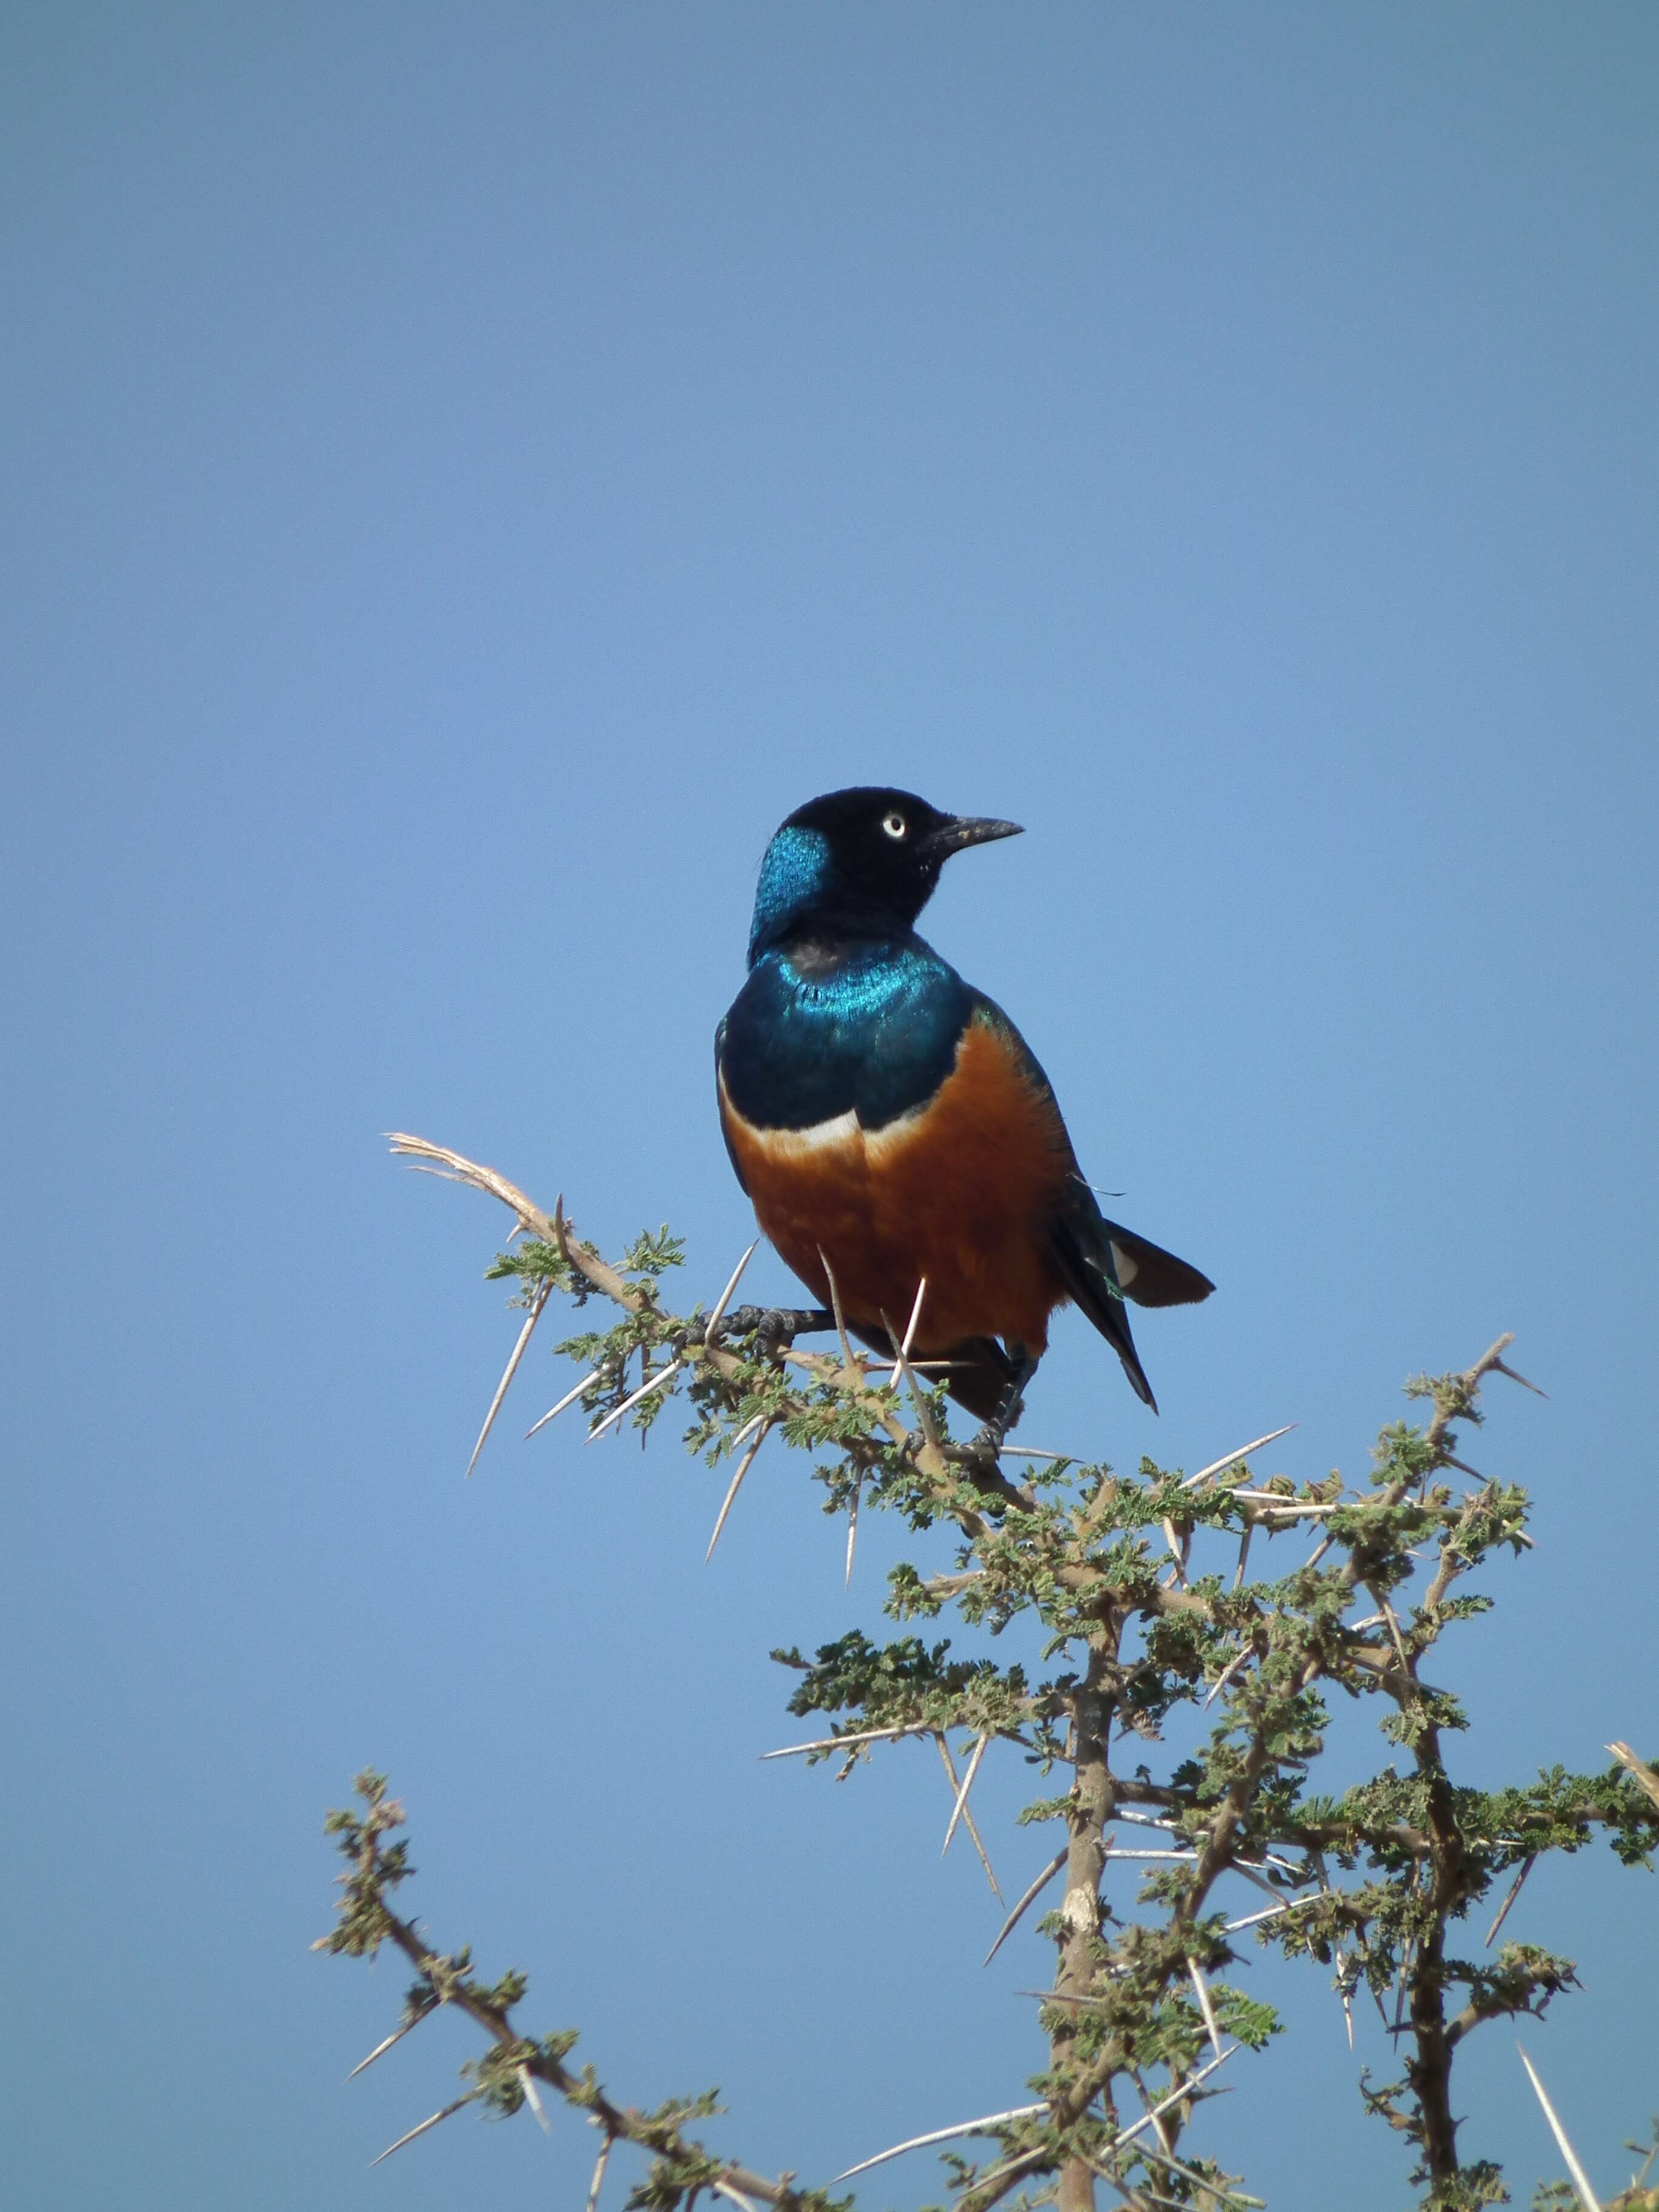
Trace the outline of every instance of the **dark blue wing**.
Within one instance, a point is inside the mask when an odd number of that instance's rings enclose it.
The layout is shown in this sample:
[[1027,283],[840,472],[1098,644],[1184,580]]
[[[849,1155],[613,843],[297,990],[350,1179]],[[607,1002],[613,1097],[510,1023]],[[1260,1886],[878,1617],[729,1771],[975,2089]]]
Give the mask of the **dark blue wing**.
[[[1131,1384],[1143,1401],[1156,1410],[1156,1401],[1136,1351],[1125,1307],[1126,1298],[1152,1307],[1196,1302],[1208,1296],[1214,1285],[1197,1269],[1144,1238],[1105,1218],[1074,1162],[1066,1201],[1048,1230],[1048,1253],[1068,1295],[1117,1352]],[[1053,1102],[1053,1086],[1017,1030],[994,1002],[976,996],[976,1012],[1001,1030],[1018,1050],[1031,1079]],[[1056,1100],[1055,1120],[1064,1127]]]

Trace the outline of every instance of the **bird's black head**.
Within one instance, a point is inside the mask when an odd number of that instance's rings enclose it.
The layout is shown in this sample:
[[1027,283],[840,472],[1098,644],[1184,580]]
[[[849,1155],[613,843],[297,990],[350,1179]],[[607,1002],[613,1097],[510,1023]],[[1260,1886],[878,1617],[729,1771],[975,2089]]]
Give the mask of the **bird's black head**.
[[945,815],[913,793],[887,787],[855,787],[818,797],[793,812],[774,836],[762,864],[749,945],[750,965],[774,944],[805,926],[851,934],[902,933],[910,928],[935,889],[944,862],[966,847],[1020,833],[1018,825],[1006,821]]

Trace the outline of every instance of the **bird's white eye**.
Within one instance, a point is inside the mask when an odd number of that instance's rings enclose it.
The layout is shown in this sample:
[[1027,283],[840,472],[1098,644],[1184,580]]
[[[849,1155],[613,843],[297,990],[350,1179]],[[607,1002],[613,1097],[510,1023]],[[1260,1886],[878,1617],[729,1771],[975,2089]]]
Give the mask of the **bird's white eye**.
[[904,817],[900,812],[894,811],[888,813],[883,819],[882,827],[886,835],[896,841],[903,839],[907,836],[908,825]]

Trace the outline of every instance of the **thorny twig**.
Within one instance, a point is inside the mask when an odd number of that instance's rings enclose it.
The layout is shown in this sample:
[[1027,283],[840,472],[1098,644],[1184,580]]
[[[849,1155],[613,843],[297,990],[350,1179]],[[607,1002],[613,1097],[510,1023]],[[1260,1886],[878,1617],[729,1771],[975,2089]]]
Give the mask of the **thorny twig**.
[[489,2053],[470,2068],[477,2086],[389,2147],[382,2159],[468,2103],[483,2100],[507,2115],[527,2101],[527,2081],[538,2081],[586,2113],[603,2131],[606,2146],[625,2141],[653,2154],[653,2185],[671,2203],[691,2191],[728,2184],[745,2196],[792,2212],[817,2212],[829,2203],[820,2192],[795,2190],[791,2175],[775,2179],[714,2155],[684,2133],[684,2119],[715,2108],[708,2100],[649,2112],[615,2102],[588,2069],[577,2075],[564,2062],[577,2039],[569,2032],[538,2039],[520,2033],[512,2014],[526,1988],[522,1977],[511,1973],[492,1986],[480,1984],[468,1953],[438,1954],[389,1901],[410,1873],[405,1842],[390,1840],[404,1824],[404,1807],[387,1795],[385,1778],[368,1771],[356,1778],[361,1809],[335,1812],[328,1821],[346,1862],[337,1925],[313,1948],[356,1957],[370,1956],[389,1942],[410,1960],[418,1977],[409,2002],[411,2027],[447,2005],[468,2015],[489,2038]]
[[[1626,1745],[1606,1775],[1547,1774],[1528,1788],[1483,1793],[1452,1784],[1441,1746],[1460,1711],[1420,1670],[1447,1626],[1481,1608],[1455,1586],[1501,1549],[1528,1548],[1525,1493],[1480,1478],[1458,1495],[1443,1478],[1468,1472],[1457,1427],[1480,1424],[1481,1386],[1495,1373],[1518,1382],[1502,1336],[1468,1370],[1410,1385],[1433,1409],[1425,1428],[1385,1428],[1370,1486],[1252,1480],[1249,1457],[1289,1432],[1282,1427],[1182,1478],[1145,1463],[1135,1478],[1050,1455],[1022,1480],[949,1437],[943,1397],[909,1361],[896,1330],[890,1380],[852,1346],[831,1276],[832,1315],[727,1308],[743,1263],[708,1317],[670,1312],[659,1281],[678,1255],[665,1231],[613,1263],[497,1173],[416,1138],[398,1137],[399,1153],[506,1203],[523,1238],[495,1270],[517,1278],[533,1321],[551,1290],[611,1300],[623,1319],[565,1347],[587,1370],[577,1390],[600,1427],[650,1424],[683,1395],[697,1417],[687,1443],[714,1461],[779,1428],[788,1443],[830,1456],[818,1470],[836,1510],[895,1510],[917,1530],[954,1526],[962,1547],[954,1573],[895,1570],[888,1609],[900,1621],[932,1619],[949,1602],[969,1627],[1000,1632],[1029,1615],[1061,1666],[1046,1680],[907,1635],[883,1648],[855,1632],[807,1658],[778,1653],[800,1675],[790,1710],[830,1717],[830,1731],[789,1749],[849,1771],[883,1742],[963,1729],[979,1748],[1000,1735],[1066,1784],[1030,1814],[1066,1823],[1067,1844],[1005,1922],[993,1954],[1052,1875],[1065,1869],[1060,1905],[1042,1924],[1059,1948],[1039,2104],[992,2118],[998,2155],[983,2171],[957,2163],[958,2212],[986,2212],[1024,2180],[1047,2174],[1063,2212],[1090,2212],[1097,2177],[1130,2202],[1240,2203],[1218,2172],[1174,2152],[1203,2096],[1201,2053],[1264,2041],[1277,2021],[1227,1978],[1236,1934],[1337,1966],[1344,2004],[1361,1978],[1376,1995],[1397,1984],[1409,2051],[1404,2081],[1363,2091],[1370,2109],[1415,2143],[1428,2202],[1444,2211],[1484,2201],[1492,2168],[1460,2165],[1450,2103],[1451,2064],[1462,2038],[1486,2020],[1539,2011],[1571,1980],[1571,1963],[1511,1942],[1486,1966],[1450,1954],[1448,1932],[1499,1880],[1601,1827],[1632,1862],[1659,1838],[1659,1779]],[[502,2110],[532,2078],[589,2106],[612,2140],[635,2140],[658,2157],[663,2207],[703,2189],[782,2205],[794,2188],[708,2159],[670,2119],[611,2105],[547,2045],[517,2039],[504,2001],[426,1948],[381,1899],[378,1930],[415,1960],[431,2001],[468,2009],[495,2039],[480,2075]],[[1384,1699],[1385,1729],[1409,1760],[1333,1801],[1308,1793],[1329,1688]],[[1167,1853],[1141,1856],[1140,1917],[1117,1890],[1112,1822],[1151,1815],[1171,1833]],[[1278,1579],[1244,1580],[1250,1543],[1312,1524],[1322,1532],[1313,1555]],[[1118,1747],[1154,1743],[1182,1713],[1209,1729],[1161,1780]],[[1156,2104],[1158,2148],[1117,2120],[1117,2094],[1156,2067],[1168,2081]],[[1268,1892],[1268,1907],[1225,1920],[1214,1893],[1231,1875]],[[806,1350],[792,1338],[833,1323],[837,1351]],[[953,1785],[953,1815],[971,1823],[972,1769]],[[1237,1547],[1237,1572],[1204,1565],[1206,1546]]]

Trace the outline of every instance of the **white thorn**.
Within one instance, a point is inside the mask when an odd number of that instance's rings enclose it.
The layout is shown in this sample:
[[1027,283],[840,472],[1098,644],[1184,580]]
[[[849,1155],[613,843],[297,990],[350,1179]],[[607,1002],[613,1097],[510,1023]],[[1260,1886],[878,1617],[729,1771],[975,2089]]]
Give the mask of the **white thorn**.
[[1218,2061],[1222,2054],[1221,2035],[1207,1984],[1195,1957],[1189,1955],[1187,1961],[1213,2050]]
[[956,1797],[941,1855],[946,1855],[967,1804],[968,1797],[979,1765],[990,1741],[989,1733],[984,1733],[978,1737]]
[[435,2006],[429,2006],[422,2011],[416,2018],[406,2021],[386,2038],[361,2062],[352,2069],[346,2078],[348,2081],[357,2076],[430,2015]]
[[552,1287],[550,1280],[544,1283],[537,1294],[492,1401],[466,1469],[466,1477],[470,1478],[544,1307]]
[[1516,2045],[1522,2063],[1558,2146],[1565,2162],[1584,2212],[1602,2212],[1599,2202],[1542,2082],[1522,2046]]
[[1213,1685],[1205,1700],[1203,1710],[1206,1711],[1239,1668],[1254,1656],[1254,1645],[1246,1644],[1230,1662]]
[[[940,1440],[930,1407],[906,1352],[884,1311],[881,1316],[895,1352],[896,1376],[903,1378],[908,1384],[920,1428],[927,1443],[936,1449],[940,1447]],[[921,1293],[919,1290],[916,1311],[920,1309]],[[925,1278],[921,1288],[926,1290]]]
[[1257,1438],[1217,1460],[1185,1480],[1183,1487],[1194,1487],[1202,1481],[1226,1470],[1245,1459],[1251,1454],[1291,1431],[1299,1425],[1293,1423]]
[[[960,1816],[968,1831],[1000,1906],[1006,1905],[1006,1900],[967,1799],[967,1790],[972,1779],[971,1769],[967,1781],[960,1784],[945,1730],[936,1732],[935,1740],[955,1798],[959,1796]],[[986,1739],[980,1740],[973,1760],[976,1765]],[[951,1835],[948,1832],[944,1850],[948,1851]],[[953,1812],[952,1829],[957,1814]]]
[[750,1245],[741,1257],[713,1311],[704,1325],[704,1348],[711,1348],[715,1333],[740,1279],[761,1241],[758,1237]]
[[1001,1929],[981,1965],[988,1966],[1006,1937],[1013,1929],[1024,1912],[1041,1892],[1066,1863],[1069,1847],[1064,1847],[1036,1879],[1006,1918]]
[[401,2148],[477,2099],[483,2092],[475,2090],[434,2113],[396,2141],[371,2162],[371,2167],[377,2166]]
[[526,1442],[574,1403],[594,1382],[599,1380],[602,1370],[597,1368],[587,1375],[540,1419],[526,1435]]
[[922,1276],[920,1279],[912,1310],[901,1348],[902,1355],[908,1359],[914,1342],[927,1286],[927,1277]]
[[846,1368],[849,1376],[856,1373],[855,1361],[843,1315],[837,1283],[826,1254],[820,1245],[817,1249],[830,1289],[831,1303]]
[[758,1755],[763,1761],[821,1751],[833,1752],[868,1742],[896,1739],[908,1735],[933,1734],[933,1729],[914,1724],[902,1724],[848,1734],[782,1747]]
[[1129,2141],[1149,2127],[1154,2127],[1164,2113],[1187,2097],[1241,2046],[1236,2044],[1229,2046],[1170,2093],[1129,2127],[1120,2131],[1104,2148],[1115,2148]]
[[1490,1948],[1534,1863],[1536,1854],[1532,1854],[1525,1858],[1486,1936],[1485,1947]]
[[608,2136],[598,2156],[586,2205],[586,2212],[596,2212],[613,2139]]
[[1312,1899],[1292,1899],[1262,1910],[1224,1923],[1222,1932],[1225,1934],[1235,1933],[1258,1923],[1278,1917]]
[[1049,2110],[1046,2102],[1039,2102],[945,2127],[902,2142],[855,2165],[834,2177],[830,2187],[910,2151],[967,2135],[989,2132],[1000,2125]]
[[717,1519],[706,1555],[706,1564],[710,1560],[741,1485],[769,1433],[773,1422],[767,1418],[735,1473]]
[[544,2132],[550,2135],[554,2131],[533,2078],[526,2066],[518,2068],[518,2076],[526,2100]]
[[1260,1504],[1290,1517],[1321,1516],[1340,1510],[1349,1510],[1370,1501],[1360,1499],[1339,1499],[1333,1501],[1301,1501],[1273,1492],[1260,1491],[1237,1486],[1230,1492],[1231,1498]]
[[678,1357],[658,1371],[590,1431],[586,1441],[590,1443],[596,1440],[629,1411],[653,1393],[662,1387],[680,1371],[684,1364],[683,1359]]
[[1162,1528],[1173,1559],[1176,1576],[1184,1588],[1187,1583],[1182,1550],[1172,1518],[1167,1516],[1163,1518]]

